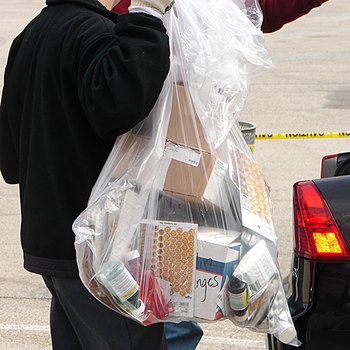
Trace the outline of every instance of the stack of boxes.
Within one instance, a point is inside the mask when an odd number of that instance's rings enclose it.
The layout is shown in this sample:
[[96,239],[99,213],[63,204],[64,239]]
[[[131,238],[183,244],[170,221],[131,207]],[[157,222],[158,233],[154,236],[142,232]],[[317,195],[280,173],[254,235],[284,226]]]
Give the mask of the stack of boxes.
[[213,171],[216,159],[211,153],[210,145],[206,142],[201,124],[191,102],[191,98],[183,85],[176,85],[174,88],[172,110],[170,118],[167,136],[166,153],[171,159],[164,185],[164,191],[176,196],[195,197],[190,199],[202,199],[207,184]]
[[[222,169],[227,170],[220,160],[212,153],[212,149],[205,139],[202,126],[197,115],[194,110],[190,97],[183,86],[177,85],[174,89],[172,111],[167,136],[166,153],[171,159],[165,180],[163,190],[165,194],[184,201],[191,204],[192,214],[195,218],[195,208],[199,206],[211,208],[209,215],[214,216],[214,220],[208,219],[206,223],[198,222],[196,264],[195,278],[193,282],[195,287],[193,316],[209,320],[222,318],[225,307],[225,287],[239,259],[240,243],[235,243],[234,239],[239,236],[239,232],[230,232],[230,234],[215,226],[216,217],[223,215],[220,209],[206,198],[210,185],[217,186],[223,181]],[[207,227],[208,222],[213,227]]]
[[[167,170],[162,182],[158,216],[159,222],[153,222],[155,227],[161,227],[166,221],[169,228],[179,223],[186,223],[197,224],[196,235],[196,247],[192,248],[195,255],[196,267],[191,275],[191,282],[179,273],[179,280],[183,279],[188,288],[177,285],[172,285],[174,297],[182,292],[191,306],[183,315],[187,317],[197,317],[212,320],[222,317],[225,306],[225,299],[224,288],[230,277],[239,258],[240,244],[233,241],[240,235],[239,225],[237,221],[237,231],[233,230],[228,233],[224,226],[220,227],[218,218],[226,216],[219,205],[220,201],[210,200],[216,193],[225,180],[225,174],[229,167],[216,156],[212,152],[210,145],[206,142],[201,124],[195,112],[190,97],[183,85],[176,85],[174,89],[172,111],[166,138],[165,155],[167,159]],[[145,148],[147,144],[147,137],[133,134],[127,136],[120,148],[115,163],[117,165],[114,176],[118,179],[126,171],[137,179],[137,173],[133,174],[133,167],[129,164],[135,161],[135,155]],[[157,249],[157,255],[152,250],[152,268],[159,278],[164,278],[168,281],[172,276],[168,275],[169,265],[165,264],[169,258],[168,246]],[[183,256],[175,251],[175,255],[184,260]],[[182,271],[179,265],[178,270]],[[180,292],[175,291],[176,287]]]
[[[210,145],[206,142],[201,124],[197,115],[193,109],[190,96],[186,92],[184,86],[177,84],[174,88],[172,108],[166,140],[165,151],[166,156],[170,158],[163,186],[163,191],[175,196],[192,200],[202,198],[208,183],[213,173],[217,159],[211,152]],[[117,152],[117,156],[114,160],[115,167],[114,178],[120,178],[127,170],[129,177],[137,178],[137,167],[131,165],[137,161],[134,156],[141,153],[146,147],[148,142],[148,136],[132,134],[128,134],[119,145]]]

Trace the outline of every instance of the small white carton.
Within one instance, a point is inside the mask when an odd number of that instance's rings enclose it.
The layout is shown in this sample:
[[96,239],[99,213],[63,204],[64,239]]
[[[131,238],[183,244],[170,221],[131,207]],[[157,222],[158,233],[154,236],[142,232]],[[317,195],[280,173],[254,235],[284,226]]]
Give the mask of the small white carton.
[[195,308],[194,313],[195,317],[211,320],[219,319],[226,314],[225,309],[225,287],[231,277],[234,270],[239,260],[241,242],[233,242],[241,233],[232,231],[229,232],[216,229],[201,228],[198,232],[197,241],[196,276],[195,295]]

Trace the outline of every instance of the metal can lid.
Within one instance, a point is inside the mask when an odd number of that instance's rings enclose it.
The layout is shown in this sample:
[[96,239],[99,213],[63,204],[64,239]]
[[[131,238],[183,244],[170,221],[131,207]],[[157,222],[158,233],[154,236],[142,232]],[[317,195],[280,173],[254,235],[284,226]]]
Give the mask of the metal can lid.
[[237,294],[241,293],[245,291],[247,287],[247,283],[246,283],[235,276],[233,275],[230,280],[228,284],[228,291],[233,294]]

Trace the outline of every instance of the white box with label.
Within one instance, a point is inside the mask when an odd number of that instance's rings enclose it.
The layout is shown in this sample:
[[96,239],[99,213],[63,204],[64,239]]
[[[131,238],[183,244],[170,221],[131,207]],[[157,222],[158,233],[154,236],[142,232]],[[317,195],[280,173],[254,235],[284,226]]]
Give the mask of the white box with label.
[[201,228],[198,232],[197,241],[197,249],[195,289],[195,305],[194,316],[209,320],[213,320],[221,318],[225,312],[223,309],[225,304],[225,297],[224,287],[230,279],[235,268],[239,261],[240,250],[241,242],[234,242],[239,236],[240,232],[231,231],[228,233],[222,230],[205,228]]

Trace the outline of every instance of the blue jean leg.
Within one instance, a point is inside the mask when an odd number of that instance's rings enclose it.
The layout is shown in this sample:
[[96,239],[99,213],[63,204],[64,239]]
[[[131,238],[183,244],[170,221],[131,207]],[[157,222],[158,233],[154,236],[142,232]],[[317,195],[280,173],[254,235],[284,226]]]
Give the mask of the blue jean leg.
[[203,332],[199,325],[195,322],[189,321],[185,321],[178,323],[174,323],[168,322],[164,323],[164,328],[168,345],[168,350],[194,350],[198,344],[203,334]]

